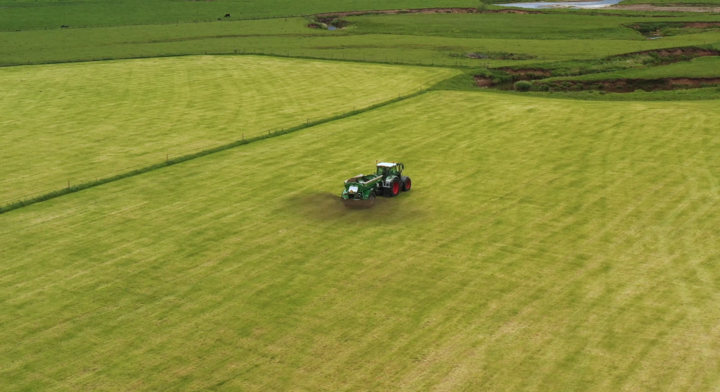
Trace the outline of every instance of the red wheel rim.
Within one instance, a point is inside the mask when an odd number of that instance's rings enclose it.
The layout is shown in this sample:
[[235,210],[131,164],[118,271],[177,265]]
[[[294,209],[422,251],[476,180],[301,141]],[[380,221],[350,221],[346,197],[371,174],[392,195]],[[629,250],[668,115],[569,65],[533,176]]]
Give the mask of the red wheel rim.
[[393,194],[397,194],[399,191],[399,183],[397,182],[396,181],[393,185]]
[[412,180],[408,179],[406,181],[406,190],[410,190],[411,186],[411,181]]

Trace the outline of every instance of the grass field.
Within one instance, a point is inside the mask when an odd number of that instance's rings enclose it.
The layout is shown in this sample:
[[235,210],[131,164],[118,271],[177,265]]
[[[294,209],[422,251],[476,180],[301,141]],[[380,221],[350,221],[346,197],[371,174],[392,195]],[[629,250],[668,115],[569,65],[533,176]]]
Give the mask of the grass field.
[[507,14],[452,14],[448,15],[426,14],[404,15],[392,15],[365,16],[344,18],[355,25],[358,32],[366,32],[392,34],[427,35],[466,38],[502,38],[525,39],[618,39],[625,40],[642,39],[643,37],[635,31],[622,25],[632,22],[633,18],[592,16],[563,14],[531,14],[527,15]]
[[[0,391],[177,390],[200,391],[720,391],[720,184],[719,86],[648,92],[633,89],[662,82],[541,84],[556,78],[536,80],[530,92],[506,90],[530,67],[537,74],[587,79],[689,77],[720,77],[718,57],[690,58],[720,47],[720,33],[711,22],[720,21],[720,14],[609,10],[549,10],[542,14],[412,14],[352,16],[346,29],[309,29],[313,13],[380,9],[481,6],[480,0],[0,0]],[[337,200],[345,178],[372,170],[377,160],[405,162],[414,190],[365,210],[345,209]],[[720,0],[625,0],[629,3],[716,3]],[[692,46],[665,54],[629,53]],[[481,91],[478,81],[497,84]]]
[[[23,0],[0,0],[0,30],[57,29],[62,25],[68,25],[72,27],[87,27],[209,21],[247,19],[295,16],[324,12],[383,9],[459,6],[472,7],[477,6],[479,2],[472,0],[394,0],[390,2],[379,0],[266,0],[260,1],[228,0],[208,2],[202,1],[198,2],[166,0],[58,1],[50,0],[31,1]],[[231,18],[223,17],[229,13]]]
[[193,56],[187,57],[58,65],[0,68],[0,107],[4,108],[0,126],[6,147],[0,159],[0,205],[33,194],[45,192],[126,171],[192,152],[260,134],[270,129],[286,128],[366,106],[416,91],[459,72],[454,70],[424,67],[412,67],[286,59],[251,56]]
[[[343,31],[328,31],[306,28],[307,20],[300,18],[289,19],[152,26],[136,26],[50,31],[0,32],[0,65],[10,65],[125,58],[214,53],[259,53],[305,57],[413,64],[474,67],[483,66],[503,66],[543,62],[601,58],[606,56],[638,51],[680,46],[720,44],[720,31],[669,37],[659,40],[647,40],[632,29],[622,28],[625,33],[634,35],[633,39],[598,39],[590,40],[571,39],[578,34],[567,33],[568,39],[534,39],[530,27],[526,33],[518,32],[519,26],[505,38],[499,38],[499,33],[487,34],[496,38],[449,37],[400,34],[363,34],[360,28]],[[509,52],[537,56],[532,60],[477,60],[464,57],[467,52]],[[500,25],[509,15],[483,15],[483,24]],[[597,16],[588,18],[598,21],[611,18]],[[549,27],[554,25],[553,19],[543,19]],[[422,29],[421,19],[413,19]],[[526,35],[527,39],[513,38]],[[514,17],[523,17],[528,15],[510,15]],[[469,19],[465,26],[473,25]]]
[[[718,190],[720,109],[716,103],[612,103],[547,100],[495,94],[435,92],[337,122],[253,144],[0,215],[0,381],[9,390],[165,389],[170,390],[485,390],[685,391],[712,390],[720,386],[720,332],[717,327],[720,266]],[[371,169],[376,159],[405,161],[415,189],[370,211],[346,211],[331,200],[347,176]]]

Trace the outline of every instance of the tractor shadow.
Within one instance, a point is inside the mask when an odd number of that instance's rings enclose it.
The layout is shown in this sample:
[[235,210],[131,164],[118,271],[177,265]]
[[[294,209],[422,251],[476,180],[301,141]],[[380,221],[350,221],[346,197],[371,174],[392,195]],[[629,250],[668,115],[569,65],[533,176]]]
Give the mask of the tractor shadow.
[[290,201],[290,207],[297,212],[310,218],[321,220],[334,220],[346,217],[361,217],[365,219],[380,220],[385,220],[389,217],[398,218],[405,218],[418,217],[419,213],[402,201],[411,197],[410,193],[401,195],[395,198],[378,197],[375,201],[374,206],[370,206],[364,203],[360,203],[347,207],[340,197],[334,194],[328,193],[317,193],[308,195],[301,196]]

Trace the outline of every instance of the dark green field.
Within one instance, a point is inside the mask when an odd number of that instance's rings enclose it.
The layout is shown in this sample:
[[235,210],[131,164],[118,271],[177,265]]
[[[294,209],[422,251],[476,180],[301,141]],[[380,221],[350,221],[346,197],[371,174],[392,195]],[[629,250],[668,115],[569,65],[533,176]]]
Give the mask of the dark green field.
[[[296,16],[327,12],[406,8],[441,7],[476,7],[479,2],[472,0],[395,0],[391,2],[380,0],[267,0],[259,1],[237,0],[204,1],[148,0],[114,0],[110,1],[88,0],[73,1],[59,0],[0,0],[0,30],[56,29],[65,24],[74,28],[150,24],[165,24],[215,21],[219,19],[228,20],[263,19]],[[230,14],[229,19],[224,16]]]

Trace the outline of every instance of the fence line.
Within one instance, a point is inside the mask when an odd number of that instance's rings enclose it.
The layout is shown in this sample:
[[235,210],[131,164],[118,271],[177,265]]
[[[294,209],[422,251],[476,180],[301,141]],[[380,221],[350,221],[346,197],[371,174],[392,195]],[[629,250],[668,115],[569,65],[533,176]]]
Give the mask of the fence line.
[[287,128],[275,128],[263,131],[259,134],[249,138],[245,138],[243,133],[242,139],[210,148],[206,146],[185,152],[176,158],[170,159],[168,153],[166,160],[145,166],[134,166],[119,172],[106,174],[105,177],[73,184],[69,180],[67,187],[48,192],[45,191],[23,196],[0,207],[0,215],[19,208],[105,184],[159,169],[226,150],[258,141],[284,135],[312,127],[360,114],[394,103],[418,96],[428,91],[424,86],[416,91],[377,103],[380,99],[372,101],[372,105],[355,110],[337,112],[333,115],[310,122],[308,117],[306,123]]

